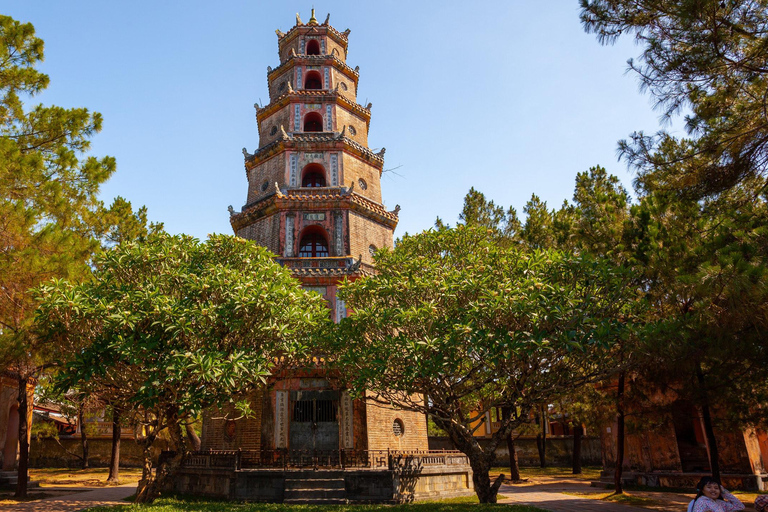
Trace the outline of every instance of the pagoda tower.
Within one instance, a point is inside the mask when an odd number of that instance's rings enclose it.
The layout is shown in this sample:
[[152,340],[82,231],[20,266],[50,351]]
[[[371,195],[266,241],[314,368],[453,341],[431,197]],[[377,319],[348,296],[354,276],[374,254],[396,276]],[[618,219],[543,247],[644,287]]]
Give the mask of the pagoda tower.
[[241,212],[231,214],[231,225],[238,236],[258,242],[279,256],[278,261],[285,266],[307,287],[311,287],[323,295],[329,304],[337,321],[346,315],[344,304],[336,298],[336,283],[345,278],[354,279],[371,271],[372,256],[377,248],[391,248],[399,210],[387,211],[383,205],[380,184],[384,161],[384,149],[374,153],[368,146],[368,134],[371,118],[371,104],[360,106],[356,100],[359,76],[357,67],[353,69],[346,64],[349,30],[339,32],[329,25],[327,19],[321,24],[313,16],[305,25],[297,15],[297,23],[287,34],[277,30],[280,64],[275,70],[268,66],[267,74],[270,103],[260,107],[256,105],[260,147],[251,155],[244,149],[248,194]]
[[[392,248],[399,207],[390,212],[383,206],[380,183],[384,162],[384,148],[375,153],[367,146],[372,104],[362,106],[357,103],[358,69],[346,65],[349,30],[341,32],[315,19],[313,9],[311,18],[304,24],[297,14],[296,25],[286,33],[277,30],[280,65],[266,70],[270,103],[256,108],[260,144],[253,154],[243,148],[248,189],[246,203],[238,213],[230,207],[230,222],[237,236],[256,241],[277,255],[277,261],[291,271],[304,287],[321,294],[326,300],[336,323],[347,315],[347,308],[336,295],[337,284],[344,279],[355,280],[373,272],[373,253],[380,248]],[[343,453],[396,450],[427,450],[426,418],[420,414],[374,405],[365,400],[354,400],[319,362],[310,367],[299,368],[273,376],[266,387],[251,397],[254,418],[226,419],[224,414],[205,414],[203,424],[203,449],[236,449],[284,454],[319,453]]]

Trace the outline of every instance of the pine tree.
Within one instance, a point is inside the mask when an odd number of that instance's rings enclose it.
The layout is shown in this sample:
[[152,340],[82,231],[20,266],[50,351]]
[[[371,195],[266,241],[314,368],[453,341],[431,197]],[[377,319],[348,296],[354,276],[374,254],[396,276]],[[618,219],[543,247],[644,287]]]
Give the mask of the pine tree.
[[47,348],[36,335],[32,327],[36,303],[30,291],[42,282],[55,277],[78,279],[90,272],[86,262],[99,245],[93,235],[93,215],[99,205],[97,198],[99,187],[115,170],[114,158],[83,157],[88,150],[90,137],[101,129],[102,117],[83,108],[64,109],[60,107],[37,105],[30,108],[24,104],[23,98],[31,98],[48,87],[49,77],[34,68],[43,58],[43,41],[35,36],[34,26],[0,15],[0,291],[0,360],[19,377],[19,456],[17,498],[26,496],[29,442],[27,418],[32,405],[28,399],[28,389],[39,375],[50,363],[46,356]]

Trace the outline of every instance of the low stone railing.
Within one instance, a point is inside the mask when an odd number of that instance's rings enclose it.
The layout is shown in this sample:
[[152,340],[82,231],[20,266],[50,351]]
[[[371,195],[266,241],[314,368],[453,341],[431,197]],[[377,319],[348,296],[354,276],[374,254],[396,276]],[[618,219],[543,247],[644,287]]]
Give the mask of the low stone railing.
[[[194,452],[184,460],[182,467],[189,468],[231,469],[235,470],[254,469],[272,469],[330,468],[345,469],[349,468],[400,469],[415,469],[440,466],[469,465],[468,457],[459,451],[405,451],[383,450],[213,450]],[[164,452],[165,457],[172,454]]]

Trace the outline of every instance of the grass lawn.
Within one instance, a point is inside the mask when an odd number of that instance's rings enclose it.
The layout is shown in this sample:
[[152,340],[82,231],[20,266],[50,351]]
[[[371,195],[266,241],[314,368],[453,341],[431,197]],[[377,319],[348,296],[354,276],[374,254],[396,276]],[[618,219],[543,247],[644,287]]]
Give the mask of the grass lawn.
[[[114,485],[106,482],[108,475],[108,468],[74,469],[68,469],[57,468],[53,469],[29,469],[30,480],[39,482],[42,487],[104,487]],[[141,473],[141,468],[120,468],[119,476],[121,484],[136,483],[140,479]]]
[[438,502],[425,502],[403,505],[290,505],[276,504],[239,503],[216,501],[181,500],[173,498],[158,499],[153,505],[141,505],[133,504],[110,507],[100,507],[88,509],[88,512],[246,512],[327,512],[331,509],[335,512],[484,512],[492,510],[496,512],[502,507],[504,512],[546,512],[541,509],[534,507],[519,505],[483,505],[476,503],[464,503],[453,500],[445,500]]

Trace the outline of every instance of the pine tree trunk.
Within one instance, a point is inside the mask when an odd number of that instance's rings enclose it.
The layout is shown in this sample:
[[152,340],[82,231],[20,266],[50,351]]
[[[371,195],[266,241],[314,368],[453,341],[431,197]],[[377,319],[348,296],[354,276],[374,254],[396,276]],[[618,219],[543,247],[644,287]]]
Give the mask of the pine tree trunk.
[[14,497],[18,499],[27,498],[28,476],[29,450],[29,440],[28,433],[29,429],[28,420],[29,415],[28,411],[31,405],[28,401],[27,396],[27,392],[28,378],[19,376],[18,401],[19,420],[18,435],[19,450],[18,467],[18,480]]
[[120,444],[121,440],[120,410],[116,407],[113,406],[112,421],[112,441],[111,454],[109,468],[109,473],[107,481],[113,483],[119,483]]
[[699,388],[700,404],[705,435],[707,439],[708,453],[712,477],[720,481],[719,454],[717,443],[714,432],[708,398],[708,394],[705,385],[705,378],[699,362],[696,368],[696,372]]
[[80,426],[81,439],[82,451],[82,469],[89,469],[89,449],[85,421],[84,404],[80,404],[78,411],[78,419]]
[[622,482],[624,457],[625,429],[625,417],[623,400],[625,383],[625,374],[622,370],[619,374],[616,406],[617,408],[617,427],[616,450],[616,463],[614,479],[615,491],[616,494],[623,494],[623,486]]
[[573,467],[572,474],[582,474],[581,457],[581,448],[582,442],[583,428],[581,424],[577,424],[574,428],[573,439]]

